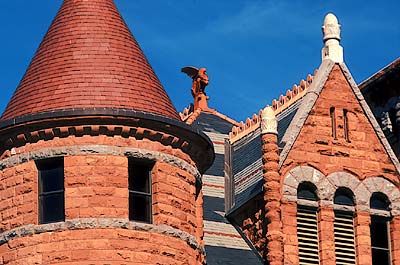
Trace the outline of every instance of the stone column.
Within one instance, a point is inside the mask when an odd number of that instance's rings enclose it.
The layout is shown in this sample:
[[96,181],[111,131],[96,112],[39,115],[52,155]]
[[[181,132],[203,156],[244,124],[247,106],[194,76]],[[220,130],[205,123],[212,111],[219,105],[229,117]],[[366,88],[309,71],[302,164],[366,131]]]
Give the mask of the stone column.
[[371,220],[369,212],[362,211],[358,211],[355,220],[355,243],[357,259],[358,264],[372,264],[371,247],[370,228],[370,224]]
[[262,112],[261,126],[262,142],[263,177],[264,181],[263,189],[264,191],[265,213],[265,222],[267,222],[267,241],[265,255],[268,264],[273,265],[283,265],[283,239],[280,203],[281,197],[281,193],[280,176],[278,172],[279,168],[279,160],[277,138],[277,120],[271,107],[266,107]]
[[282,230],[284,235],[284,260],[285,264],[299,264],[299,253],[297,231],[297,204],[295,201],[291,201],[283,200],[281,205],[282,213],[282,224],[283,226]]
[[334,211],[332,206],[321,205],[320,210],[318,214],[318,219],[319,225],[318,225],[320,253],[320,265],[336,265],[335,245],[334,232]]

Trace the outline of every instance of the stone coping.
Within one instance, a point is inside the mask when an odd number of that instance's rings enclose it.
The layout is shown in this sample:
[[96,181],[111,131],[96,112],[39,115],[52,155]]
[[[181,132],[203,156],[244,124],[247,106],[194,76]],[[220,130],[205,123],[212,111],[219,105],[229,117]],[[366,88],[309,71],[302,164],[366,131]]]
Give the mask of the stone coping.
[[179,149],[188,154],[198,165],[199,171],[204,172],[212,165],[215,156],[212,142],[208,136],[195,127],[187,125],[184,122],[145,112],[125,109],[103,108],[85,108],[83,109],[67,109],[63,110],[46,112],[18,117],[14,119],[3,121],[0,120],[0,152],[6,152],[10,150],[14,147],[24,146],[25,144],[42,140],[51,140],[57,137],[63,138],[73,135],[79,137],[86,135],[95,136],[99,135],[116,136],[120,136],[125,138],[132,137],[139,139],[145,138],[150,140],[159,142],[164,145]]

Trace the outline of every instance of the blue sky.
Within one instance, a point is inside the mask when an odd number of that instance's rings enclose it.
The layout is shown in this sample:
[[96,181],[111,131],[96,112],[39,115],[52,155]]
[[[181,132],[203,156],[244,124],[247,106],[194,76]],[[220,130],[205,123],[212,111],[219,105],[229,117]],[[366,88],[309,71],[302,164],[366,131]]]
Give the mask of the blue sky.
[[[191,80],[179,71],[181,67],[189,65],[206,67],[210,78],[210,84],[207,88],[207,93],[210,97],[209,106],[237,120],[243,120],[262,108],[311,73],[320,65],[321,59],[322,38],[321,27],[324,16],[329,12],[336,14],[342,27],[342,43],[346,63],[358,84],[400,56],[400,21],[397,14],[400,9],[400,1],[394,0],[373,1],[369,0],[245,0],[115,0],[120,11],[149,60],[176,107],[179,112],[193,100],[190,94]],[[2,112],[23,75],[33,55],[62,2],[61,0],[14,0],[0,2],[0,40],[0,112]]]

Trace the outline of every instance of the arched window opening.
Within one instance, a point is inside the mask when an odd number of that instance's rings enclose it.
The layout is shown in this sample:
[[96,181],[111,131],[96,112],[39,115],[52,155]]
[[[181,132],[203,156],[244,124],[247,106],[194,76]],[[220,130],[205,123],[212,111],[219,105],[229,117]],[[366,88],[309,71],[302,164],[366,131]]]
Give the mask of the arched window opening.
[[319,264],[319,239],[318,234],[317,205],[318,198],[317,193],[317,189],[315,185],[309,182],[303,182],[298,186],[297,193],[298,202],[297,215],[297,231],[299,251],[299,264]]
[[343,205],[353,206],[355,205],[354,196],[353,192],[349,189],[345,187],[339,187],[335,193],[334,200],[334,204]]
[[297,191],[297,198],[300,199],[315,201],[318,201],[317,190],[316,186],[313,184],[309,182],[303,182],[299,184]]
[[[335,244],[336,264],[351,265],[355,265],[356,263],[355,241],[354,222],[354,214],[353,210],[349,210],[350,207],[337,210],[335,210],[334,229]],[[334,198],[334,204],[341,206],[354,206],[355,204],[354,196],[353,192],[349,188],[342,187],[336,190]]]
[[384,194],[380,192],[376,192],[372,194],[370,201],[370,207],[371,209],[384,210],[389,211],[390,209],[390,202],[387,196]]
[[372,194],[370,201],[370,208],[378,211],[374,211],[372,210],[370,230],[371,236],[372,265],[391,265],[390,236],[390,223],[389,225],[390,218],[387,216],[390,216],[390,202],[387,196],[380,192],[376,192]]

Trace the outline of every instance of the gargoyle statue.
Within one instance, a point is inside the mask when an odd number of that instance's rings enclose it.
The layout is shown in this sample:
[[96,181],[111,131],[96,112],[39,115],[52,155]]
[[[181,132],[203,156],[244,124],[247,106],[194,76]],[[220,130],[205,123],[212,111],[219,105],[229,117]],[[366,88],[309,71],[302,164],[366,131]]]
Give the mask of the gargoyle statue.
[[193,79],[191,92],[193,97],[196,98],[198,95],[203,94],[206,96],[205,89],[209,82],[209,79],[206,72],[206,68],[201,68],[199,69],[195,67],[189,66],[181,68],[181,72],[185,73],[190,77]]

